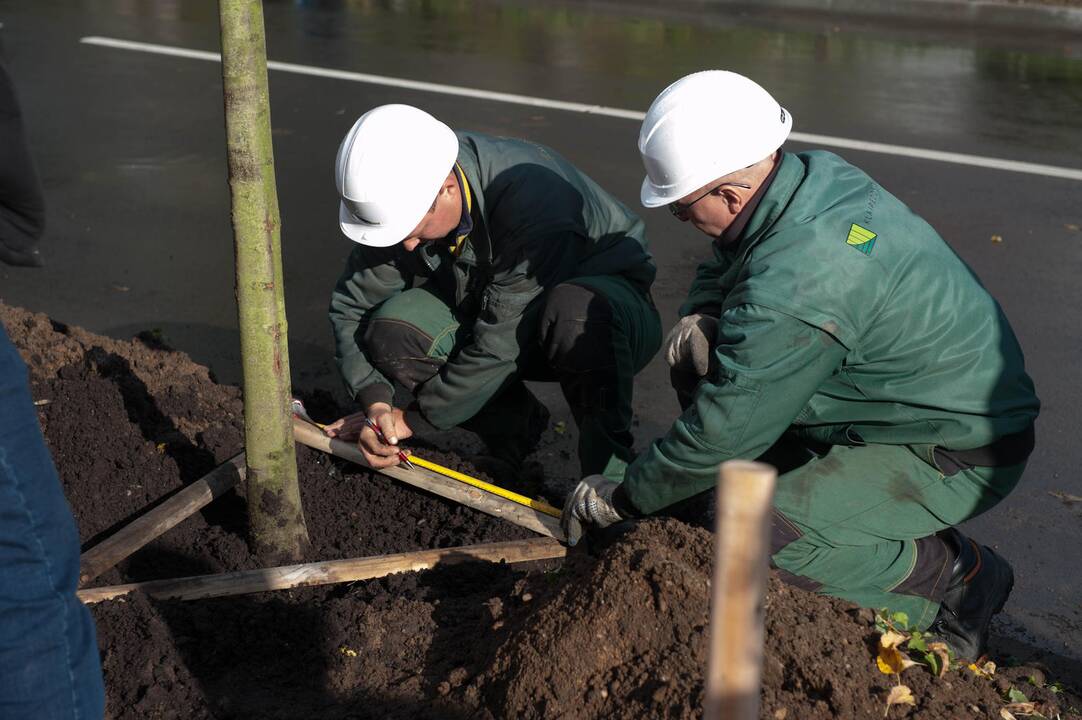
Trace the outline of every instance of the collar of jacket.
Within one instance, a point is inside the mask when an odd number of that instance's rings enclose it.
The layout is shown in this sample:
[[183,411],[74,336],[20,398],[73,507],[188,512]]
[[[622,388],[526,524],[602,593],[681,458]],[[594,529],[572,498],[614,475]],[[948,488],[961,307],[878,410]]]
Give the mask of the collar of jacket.
[[783,152],[772,181],[748,220],[738,241],[724,249],[740,256],[747,252],[764,237],[788,206],[797,189],[803,181],[806,173],[806,167],[799,157],[791,153]]
[[471,189],[469,182],[465,177],[460,166],[456,162],[454,169],[456,179],[462,200],[462,207],[460,213],[460,221],[458,226],[451,234],[454,240],[451,244],[452,250],[452,255],[459,256],[463,245],[473,228],[472,211],[473,205]]
[[470,213],[472,228],[469,235],[463,240],[459,258],[468,261],[475,258],[477,264],[488,266],[493,263],[492,246],[486,220],[486,204],[483,185],[481,181],[480,162],[474,150],[460,139],[459,144],[459,152],[456,166],[462,176],[462,180],[471,188],[472,207]]

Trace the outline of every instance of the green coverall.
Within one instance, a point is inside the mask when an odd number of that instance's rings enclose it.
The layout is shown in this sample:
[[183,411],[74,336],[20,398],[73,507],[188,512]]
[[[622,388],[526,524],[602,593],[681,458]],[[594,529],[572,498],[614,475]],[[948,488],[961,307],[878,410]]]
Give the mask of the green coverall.
[[921,555],[921,539],[987,510],[1012,490],[1023,472],[1024,456],[1010,466],[945,468],[938,452],[977,449],[1030,429],[1039,408],[1020,348],[1002,311],[965,264],[927,223],[858,169],[830,152],[783,153],[777,173],[738,240],[723,248],[714,245],[714,259],[700,266],[681,315],[703,311],[719,315],[715,370],[697,385],[692,403],[671,428],[631,465],[619,492],[639,513],[652,513],[715,486],[718,465],[729,458],[756,458],[774,446],[798,444],[816,451],[811,460],[779,475],[773,520],[773,563],[798,584],[867,606],[906,612],[914,626],[925,627],[933,621],[950,568],[945,558]]
[[[469,197],[465,239],[454,249],[455,238],[423,244],[410,253],[399,244],[385,248],[355,246],[332,296],[330,311],[340,373],[362,407],[393,399],[392,379],[398,379],[414,392],[424,419],[441,430],[463,424],[480,434],[491,447],[526,435],[530,396],[521,379],[559,380],[579,426],[582,472],[622,476],[631,457],[631,382],[660,346],[660,320],[648,293],[656,273],[641,219],[550,148],[524,141],[459,131],[458,171],[464,198]],[[410,334],[388,357],[387,335]],[[385,327],[382,340],[370,334],[375,327]]]

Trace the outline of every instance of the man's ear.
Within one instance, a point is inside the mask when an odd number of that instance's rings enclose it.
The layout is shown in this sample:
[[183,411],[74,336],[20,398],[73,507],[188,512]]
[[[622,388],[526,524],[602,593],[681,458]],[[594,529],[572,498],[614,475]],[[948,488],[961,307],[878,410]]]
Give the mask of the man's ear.
[[742,210],[745,205],[745,200],[733,187],[723,187],[718,189],[725,201],[730,212],[734,215],[738,214]]

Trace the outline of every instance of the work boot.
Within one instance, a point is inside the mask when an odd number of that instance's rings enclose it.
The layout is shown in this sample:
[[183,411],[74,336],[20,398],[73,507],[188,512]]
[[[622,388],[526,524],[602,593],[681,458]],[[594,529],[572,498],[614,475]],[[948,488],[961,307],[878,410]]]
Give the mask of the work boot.
[[1006,560],[986,546],[979,545],[952,528],[940,535],[957,553],[949,582],[936,618],[928,631],[941,638],[954,652],[959,659],[976,661],[986,654],[991,618],[1001,611],[1013,587],[1014,579],[1012,568]]

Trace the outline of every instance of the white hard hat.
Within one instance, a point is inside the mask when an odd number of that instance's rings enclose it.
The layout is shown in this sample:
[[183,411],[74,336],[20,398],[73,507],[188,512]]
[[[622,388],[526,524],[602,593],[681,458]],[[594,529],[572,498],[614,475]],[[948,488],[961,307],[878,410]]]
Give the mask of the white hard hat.
[[641,187],[641,202],[646,207],[657,207],[673,202],[712,181],[762,160],[780,147],[792,128],[792,117],[767,91],[750,79],[729,71],[711,70],[688,75],[673,83],[656,98],[646,114],[639,135],[639,149],[647,174]]
[[336,158],[336,184],[341,199],[340,226],[346,236],[364,246],[387,247],[402,241],[420,222],[428,211],[457,159],[459,146],[457,137],[449,127],[424,111],[408,105],[391,104],[374,108],[360,117],[343,139]]

